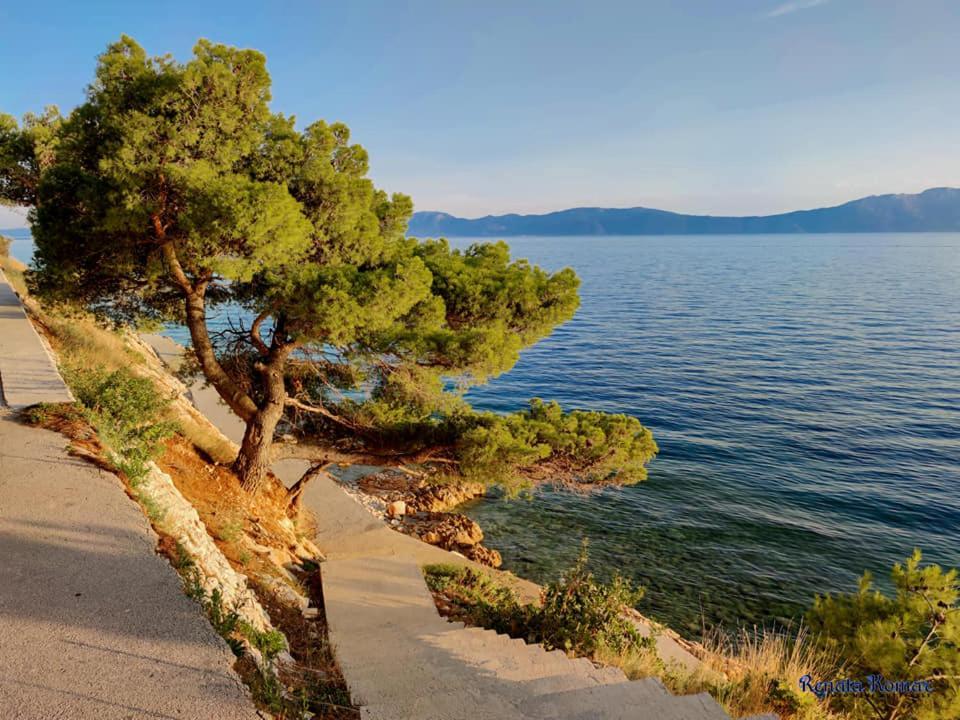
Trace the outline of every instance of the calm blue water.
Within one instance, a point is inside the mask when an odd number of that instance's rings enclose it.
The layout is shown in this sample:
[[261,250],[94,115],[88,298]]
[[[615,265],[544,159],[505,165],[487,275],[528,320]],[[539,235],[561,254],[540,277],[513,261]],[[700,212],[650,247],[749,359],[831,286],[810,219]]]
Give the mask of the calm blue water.
[[817,591],[852,590],[864,568],[885,575],[893,562],[920,546],[929,560],[958,567],[960,561],[960,234],[875,235],[513,238],[514,253],[552,269],[570,264],[582,278],[582,307],[574,319],[524,355],[514,370],[469,395],[476,406],[507,411],[533,396],[557,399],[566,406],[634,414],[653,430],[661,449],[645,484],[584,497],[547,491],[530,501],[485,500],[467,511],[484,527],[488,544],[502,552],[506,567],[537,580],[550,580],[576,556],[580,537],[590,538],[592,563],[603,575],[618,570],[648,587],[642,610],[692,633],[702,622],[757,623],[796,615]]
[[[881,235],[512,238],[513,253],[554,270],[569,264],[582,276],[582,306],[574,319],[524,354],[514,370],[469,395],[476,406],[503,411],[518,409],[532,395],[559,400],[566,406],[631,413],[652,428],[661,449],[645,484],[584,496],[543,490],[532,501],[483,500],[466,510],[484,527],[488,545],[502,551],[506,567],[535,580],[551,580],[575,558],[581,537],[589,537],[592,566],[603,576],[619,570],[648,588],[641,610],[694,635],[702,621],[753,624],[796,617],[816,592],[853,590],[863,569],[884,577],[890,565],[920,546],[929,560],[960,567],[960,234]],[[12,254],[26,261],[30,255],[29,235],[20,232]]]
[[10,230],[4,230],[0,233],[13,240],[10,247],[10,255],[24,263],[29,263],[33,253],[33,243],[29,230],[25,229],[14,229]]

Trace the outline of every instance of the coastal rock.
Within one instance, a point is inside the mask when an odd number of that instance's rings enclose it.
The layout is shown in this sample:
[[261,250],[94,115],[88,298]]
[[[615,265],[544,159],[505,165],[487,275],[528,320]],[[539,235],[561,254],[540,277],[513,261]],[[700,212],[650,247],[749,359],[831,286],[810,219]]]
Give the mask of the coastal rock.
[[480,544],[483,539],[483,532],[478,524],[464,515],[456,513],[422,512],[404,517],[396,529],[416,537],[425,542],[460,554],[465,557],[491,567],[498,567],[503,563],[499,552],[484,547]]
[[479,544],[465,549],[464,555],[469,559],[486,566],[494,568],[499,568],[502,564],[502,556],[497,550],[485,547]]
[[481,542],[483,538],[483,532],[479,525],[464,515],[456,513],[447,513],[429,512],[418,514],[405,520],[404,527],[409,528],[410,533],[428,543],[449,549],[458,549],[462,546],[472,546]]
[[418,511],[441,512],[448,510],[474,498],[481,497],[485,494],[487,488],[481,483],[464,481],[454,484],[444,485],[428,484],[414,491],[415,499],[415,505]]
[[447,512],[453,507],[485,493],[485,488],[481,483],[467,482],[444,484],[432,484],[421,477],[394,470],[384,470],[351,480],[336,478],[348,494],[373,514],[386,522],[389,527],[489,567],[501,567],[502,559],[498,551],[482,546],[483,532],[479,525],[463,514]]
[[426,512],[444,512],[471,499],[484,495],[486,489],[482,483],[464,481],[445,484],[430,483],[427,479],[392,470],[387,470],[364,476],[357,481],[357,487],[364,493],[378,497],[388,503],[400,500],[405,501],[407,513]]

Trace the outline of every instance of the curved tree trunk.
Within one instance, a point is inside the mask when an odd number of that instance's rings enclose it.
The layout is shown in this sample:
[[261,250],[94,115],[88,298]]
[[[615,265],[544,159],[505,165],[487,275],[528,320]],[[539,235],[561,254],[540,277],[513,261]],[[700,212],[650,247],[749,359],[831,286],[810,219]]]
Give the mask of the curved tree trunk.
[[255,493],[260,489],[271,463],[271,451],[275,429],[283,415],[286,398],[286,391],[284,383],[284,370],[286,358],[292,347],[274,347],[268,362],[257,366],[262,379],[263,399],[256,411],[247,421],[246,428],[239,453],[233,465],[234,470],[240,478],[241,486],[248,492]]
[[250,422],[258,410],[257,406],[251,398],[233,381],[220,364],[216,357],[215,351],[207,330],[203,292],[195,291],[186,294],[186,318],[195,355],[207,380],[212,384],[226,404],[244,421]]
[[207,329],[205,307],[205,292],[209,277],[192,280],[187,275],[180,262],[174,242],[168,238],[159,216],[154,215],[152,219],[163,256],[174,281],[184,295],[186,320],[195,355],[207,380],[211,383],[225,402],[242,420],[249,421],[257,411],[257,406],[245,391],[234,382],[219,363]]

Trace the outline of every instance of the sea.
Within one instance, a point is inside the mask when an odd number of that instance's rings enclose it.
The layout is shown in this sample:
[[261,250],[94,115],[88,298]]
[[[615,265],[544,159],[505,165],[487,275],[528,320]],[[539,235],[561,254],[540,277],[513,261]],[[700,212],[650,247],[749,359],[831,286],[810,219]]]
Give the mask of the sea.
[[960,567],[960,234],[846,234],[836,235],[577,237],[525,237],[508,239],[515,254],[550,269],[572,266],[582,279],[581,306],[575,318],[524,354],[513,370],[468,395],[475,406],[498,411],[517,410],[530,397],[554,398],[567,407],[633,414],[652,430],[661,450],[643,484],[586,495],[545,489],[529,500],[484,499],[466,510],[484,529],[486,544],[502,552],[505,567],[531,579],[549,583],[575,561],[582,537],[587,539],[590,564],[602,578],[619,572],[647,589],[640,610],[686,634],[697,635],[704,626],[759,626],[797,621],[817,593],[855,591],[859,577],[868,570],[888,589],[890,567],[919,547],[928,561]]
[[[872,572],[880,589],[890,589],[889,568],[919,547],[927,561],[960,567],[960,234],[509,237],[513,253],[553,271],[570,265],[582,279],[580,308],[573,319],[523,354],[513,370],[468,393],[477,408],[506,412],[523,408],[530,397],[559,400],[565,407],[633,414],[652,430],[661,450],[643,484],[583,494],[543,487],[524,500],[493,495],[463,508],[485,530],[485,544],[502,552],[505,568],[539,582],[551,582],[573,563],[586,538],[591,569],[602,579],[619,573],[646,588],[639,610],[693,637],[705,627],[766,626],[796,622],[817,593],[854,591],[863,572]],[[16,238],[13,255],[28,260],[29,235]],[[461,248],[479,240],[459,237],[450,241]],[[182,328],[170,328],[172,337],[183,339]]]

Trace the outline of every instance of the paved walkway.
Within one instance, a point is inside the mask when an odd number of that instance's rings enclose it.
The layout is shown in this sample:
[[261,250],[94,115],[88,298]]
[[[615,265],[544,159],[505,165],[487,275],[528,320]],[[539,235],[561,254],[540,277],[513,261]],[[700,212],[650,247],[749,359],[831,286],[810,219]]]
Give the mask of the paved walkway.
[[370,720],[730,720],[719,705],[707,694],[672,696],[656,678],[630,682],[618,668],[598,668],[585,659],[571,659],[559,651],[548,652],[539,646],[490,631],[448,622],[438,615],[416,562],[397,558],[363,557],[322,563],[324,602],[331,637],[354,701],[363,706],[364,717]]
[[73,398],[61,377],[46,345],[27,318],[19,299],[0,269],[0,379],[6,404],[13,408],[19,408],[42,402],[56,403],[63,402],[72,402]]
[[[231,667],[233,656],[194,603],[184,595],[179,578],[167,561],[156,554],[156,538],[138,506],[128,497],[117,478],[67,454],[61,435],[21,424],[10,407],[0,407],[0,717],[21,720],[104,720],[141,718],[215,720],[253,720],[259,716]],[[19,305],[13,306],[8,285],[0,281],[0,365],[4,394],[10,404],[69,400],[55,369]]]

